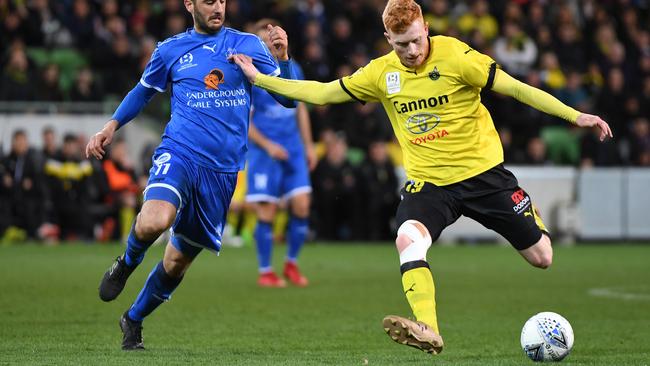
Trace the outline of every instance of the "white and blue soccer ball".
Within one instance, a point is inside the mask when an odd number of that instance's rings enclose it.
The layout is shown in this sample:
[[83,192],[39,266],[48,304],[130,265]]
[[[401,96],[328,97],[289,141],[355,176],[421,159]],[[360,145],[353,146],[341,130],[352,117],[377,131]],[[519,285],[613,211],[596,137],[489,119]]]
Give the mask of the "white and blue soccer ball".
[[566,357],[571,351],[574,341],[574,335],[573,330],[570,324],[565,318],[558,314],[553,312],[541,312],[531,317],[524,325],[521,334],[520,342],[523,350],[530,359],[537,362],[550,361],[560,361]]

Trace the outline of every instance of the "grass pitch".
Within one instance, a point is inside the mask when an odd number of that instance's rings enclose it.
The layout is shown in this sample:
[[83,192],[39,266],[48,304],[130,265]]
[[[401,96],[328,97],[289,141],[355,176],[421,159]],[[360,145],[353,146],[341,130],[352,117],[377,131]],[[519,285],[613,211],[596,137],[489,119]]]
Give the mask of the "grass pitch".
[[[123,294],[115,302],[103,303],[98,298],[97,289],[100,277],[123,247],[79,244],[55,247],[29,245],[0,248],[0,365],[18,364],[147,365],[193,364],[246,365],[532,365],[519,348],[519,331],[528,317],[540,311],[556,311],[571,321],[576,337],[574,349],[563,365],[650,365],[650,246],[582,246],[556,249],[554,265],[547,271],[532,268],[511,248],[494,246],[468,247],[433,247],[428,253],[436,284],[440,325],[446,346],[443,354],[434,357],[393,342],[382,331],[381,320],[386,314],[410,315],[410,309],[402,293],[397,254],[391,245],[307,245],[300,262],[311,283],[308,288],[261,289],[256,286],[256,260],[253,248],[225,249],[220,257],[202,252],[169,303],[161,305],[144,323],[145,352],[121,352],[118,318],[134,299],[149,272],[162,255],[162,247],[152,247],[140,268],[132,276]],[[285,247],[276,247],[276,268],[280,268]]]

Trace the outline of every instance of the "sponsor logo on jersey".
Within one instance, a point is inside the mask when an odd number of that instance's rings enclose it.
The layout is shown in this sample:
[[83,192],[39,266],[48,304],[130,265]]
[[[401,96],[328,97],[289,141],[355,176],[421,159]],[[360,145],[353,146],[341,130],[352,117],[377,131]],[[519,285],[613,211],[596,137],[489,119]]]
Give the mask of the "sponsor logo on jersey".
[[411,133],[416,134],[422,134],[427,132],[431,130],[437,126],[440,121],[440,117],[434,114],[428,113],[421,113],[410,116],[406,122],[406,127]]
[[393,105],[396,110],[398,114],[417,111],[423,109],[436,107],[450,102],[447,94],[441,96],[433,96],[426,99],[424,98],[416,100],[412,100],[407,102],[401,102],[397,100],[393,101]]
[[400,73],[398,72],[388,72],[390,73],[386,73],[386,81],[387,93],[388,95],[397,93],[401,91]]
[[436,130],[431,132],[426,135],[420,136],[410,140],[411,143],[417,145],[427,144],[441,138],[443,138],[450,134],[444,129],[440,129],[442,130]]
[[211,70],[209,74],[204,77],[204,81],[207,89],[219,90],[219,84],[225,83],[224,82],[224,75],[223,71],[217,68],[215,68]]

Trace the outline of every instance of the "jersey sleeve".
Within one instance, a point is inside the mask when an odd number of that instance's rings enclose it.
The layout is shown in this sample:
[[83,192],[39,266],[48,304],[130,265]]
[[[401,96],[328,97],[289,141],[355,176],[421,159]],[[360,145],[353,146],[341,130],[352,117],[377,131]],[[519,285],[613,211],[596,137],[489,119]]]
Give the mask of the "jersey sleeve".
[[258,70],[264,74],[274,76],[280,75],[280,69],[278,64],[275,59],[270,52],[270,51],[259,37],[255,36],[252,36],[251,47],[250,54],[248,54],[252,59],[254,65]]
[[466,44],[460,41],[457,41],[457,52],[459,60],[458,65],[460,68],[460,74],[463,82],[474,87],[491,89],[494,81],[497,65],[495,61],[490,57],[473,49]]
[[292,62],[291,64],[292,66],[295,78],[295,80],[304,80],[304,73],[301,67],[297,62],[293,61]]
[[349,76],[339,79],[339,82],[344,91],[354,99],[362,103],[379,101],[379,89],[374,81],[373,72],[373,68],[371,64],[369,64],[364,67],[359,68],[356,72]]
[[152,88],[160,92],[164,92],[167,86],[170,76],[170,68],[169,67],[163,58],[161,52],[160,47],[157,47],[152,54],[150,61],[146,66],[139,83],[148,88]]

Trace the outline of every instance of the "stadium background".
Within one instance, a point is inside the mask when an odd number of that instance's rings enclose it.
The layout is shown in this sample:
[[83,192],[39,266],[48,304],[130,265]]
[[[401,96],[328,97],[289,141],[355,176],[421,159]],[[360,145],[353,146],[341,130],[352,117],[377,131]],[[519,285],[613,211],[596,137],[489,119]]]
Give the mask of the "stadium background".
[[[150,318],[144,334],[149,352],[133,355],[119,351],[118,315],[131,303],[151,267],[161,258],[162,246],[154,246],[117,301],[105,305],[97,299],[97,284],[109,260],[123,251],[122,238],[139,206],[150,157],[169,114],[168,95],[157,95],[141,116],[123,129],[104,163],[81,157],[86,140],[108,119],[125,93],[135,84],[157,41],[188,28],[191,20],[179,0],[154,1],[78,0],[0,0],[0,364],[86,364],[361,365],[432,364],[430,356],[393,344],[383,333],[379,322],[386,313],[410,314],[402,295],[391,223],[400,182],[404,180],[400,157],[382,108],[374,104],[309,107],[321,162],[313,177],[315,188],[311,238],[300,260],[311,286],[267,291],[256,288],[256,254],[246,233],[252,224],[241,203],[234,203],[230,230],[248,245],[240,249],[226,248],[221,257],[199,256],[173,300]],[[444,232],[442,243],[469,245],[431,247],[428,258],[436,281],[439,318],[447,349],[434,360],[439,365],[520,365],[526,361],[519,347],[519,332],[526,319],[538,311],[556,311],[570,320],[576,333],[576,345],[565,365],[648,365],[650,328],[649,216],[650,156],[650,3],[644,0],[564,1],[465,1],[421,0],[432,34],[452,34],[493,57],[510,73],[581,110],[602,115],[612,126],[616,139],[600,145],[592,134],[488,91],[482,96],[502,137],[508,165],[531,193],[555,235],[555,244],[577,242],[575,246],[556,245],[554,266],[543,272],[526,265],[507,245],[471,245],[502,240],[462,219]],[[308,79],[329,80],[350,73],[370,59],[388,51],[379,17],[385,1],[342,0],[265,1],[228,0],[227,22],[242,30],[261,17],[279,18],[288,32],[292,56],[301,63]],[[283,259],[281,246],[273,259],[277,269]]]

